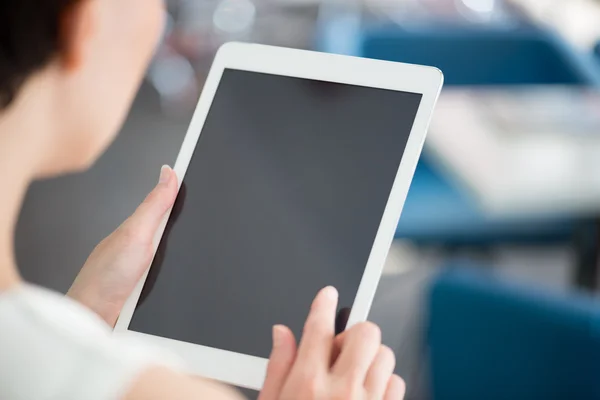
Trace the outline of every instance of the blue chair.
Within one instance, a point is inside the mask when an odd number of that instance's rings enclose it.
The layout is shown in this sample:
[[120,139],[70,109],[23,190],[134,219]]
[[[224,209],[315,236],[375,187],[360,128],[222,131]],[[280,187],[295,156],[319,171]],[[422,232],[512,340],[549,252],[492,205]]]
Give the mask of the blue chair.
[[529,26],[508,29],[504,28],[483,29],[448,27],[424,27],[420,29],[403,30],[398,28],[378,27],[361,31],[359,40],[361,55],[365,57],[436,66],[444,72],[446,85],[487,85],[558,84],[600,85],[600,72],[595,68],[594,61],[587,54],[580,54],[553,32]]
[[[316,46],[319,50],[389,60],[438,66],[444,72],[446,85],[489,85],[558,84],[600,85],[600,74],[591,57],[579,54],[551,32],[526,25],[513,28],[477,28],[425,25],[419,28],[403,29],[397,25],[377,26],[362,25],[352,14],[339,17],[322,18]],[[426,153],[418,166],[396,234],[396,238],[404,238],[425,243],[433,242],[454,245],[480,245],[503,241],[529,242],[570,241],[577,223],[567,216],[555,215],[533,219],[521,218],[517,220],[495,219],[486,215],[471,198],[428,159]]]
[[457,270],[441,273],[430,290],[428,340],[432,400],[527,400],[600,399],[600,302],[590,297],[549,294],[539,289],[499,282],[487,274],[470,270]]

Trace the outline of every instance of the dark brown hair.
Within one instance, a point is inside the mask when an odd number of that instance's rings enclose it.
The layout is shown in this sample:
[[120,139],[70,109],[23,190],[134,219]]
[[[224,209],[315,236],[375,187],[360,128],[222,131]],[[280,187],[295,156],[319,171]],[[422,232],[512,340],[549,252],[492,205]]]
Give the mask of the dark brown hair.
[[22,86],[31,75],[46,66],[57,54],[60,49],[60,28],[61,18],[67,10],[76,0],[0,0],[0,110],[9,106],[14,100]]

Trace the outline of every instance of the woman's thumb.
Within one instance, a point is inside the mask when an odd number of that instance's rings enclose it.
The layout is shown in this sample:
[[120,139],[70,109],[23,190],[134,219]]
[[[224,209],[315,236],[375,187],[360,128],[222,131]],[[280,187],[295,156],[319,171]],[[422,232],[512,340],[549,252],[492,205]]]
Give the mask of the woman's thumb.
[[177,178],[175,173],[170,167],[166,165],[162,167],[158,183],[152,191],[129,219],[127,223],[131,229],[135,230],[139,234],[147,234],[153,237],[168,210],[173,206],[177,195]]

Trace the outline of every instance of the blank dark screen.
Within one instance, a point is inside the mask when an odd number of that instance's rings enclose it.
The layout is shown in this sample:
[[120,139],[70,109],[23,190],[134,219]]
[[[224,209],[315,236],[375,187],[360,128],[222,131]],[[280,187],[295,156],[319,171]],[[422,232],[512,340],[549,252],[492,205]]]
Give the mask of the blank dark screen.
[[271,329],[274,324],[286,324],[299,337],[312,300],[319,289],[332,284],[340,293],[340,309],[347,311],[354,301],[422,96],[417,94],[234,70],[225,70],[185,177],[184,182],[130,325],[131,330],[261,357],[268,357],[271,346]]

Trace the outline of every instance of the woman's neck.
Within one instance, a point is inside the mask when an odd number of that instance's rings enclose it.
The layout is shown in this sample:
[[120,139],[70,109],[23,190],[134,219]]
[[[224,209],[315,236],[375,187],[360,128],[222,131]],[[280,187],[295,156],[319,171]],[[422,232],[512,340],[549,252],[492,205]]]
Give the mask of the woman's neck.
[[[14,237],[16,222],[22,202],[27,186],[27,182],[23,179],[16,179],[11,175],[16,172],[16,167],[7,164],[4,152],[5,147],[1,147],[0,154],[0,183],[3,189],[0,198],[0,292],[10,288],[20,283],[20,278],[16,264],[14,252]],[[0,146],[4,145],[0,140]]]
[[0,120],[0,184],[2,188],[0,199],[0,292],[20,283],[20,278],[16,264],[14,253],[14,237],[16,224],[22,202],[26,192],[29,182],[27,175],[25,170],[19,170],[21,166],[15,158],[19,153],[18,148],[10,145],[6,139],[9,136],[3,128],[2,122]]
[[22,203],[29,185],[34,178],[40,165],[40,158],[44,153],[44,132],[51,128],[50,120],[47,118],[49,114],[38,100],[39,96],[30,96],[37,91],[35,86],[27,88],[12,106],[5,110],[0,111],[0,188],[0,253],[0,292],[19,284],[21,280],[16,263],[14,242],[15,230]]

